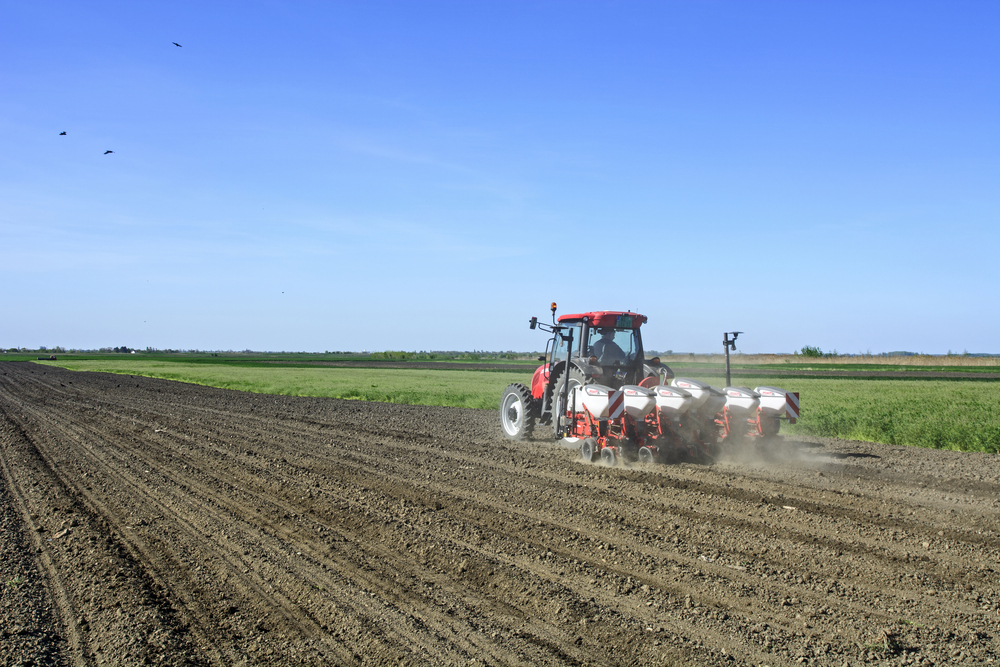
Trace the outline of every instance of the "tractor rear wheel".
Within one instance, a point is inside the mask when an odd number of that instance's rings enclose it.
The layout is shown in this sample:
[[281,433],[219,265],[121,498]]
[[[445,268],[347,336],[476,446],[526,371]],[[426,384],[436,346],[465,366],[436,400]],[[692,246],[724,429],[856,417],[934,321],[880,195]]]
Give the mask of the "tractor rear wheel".
[[506,388],[502,395],[500,409],[500,420],[501,430],[504,437],[511,440],[519,441],[531,436],[536,420],[536,416],[533,411],[533,403],[530,390],[524,385],[519,383],[513,383]]
[[[563,378],[564,378],[563,369],[561,369],[550,378],[549,384],[551,391],[551,401],[553,418],[555,419],[564,412],[561,405]],[[572,401],[571,394],[574,387],[587,384],[586,377],[577,367],[571,367],[569,373],[567,400]]]
[[598,458],[600,447],[597,441],[593,438],[587,438],[582,443],[580,449],[583,460],[587,462],[594,462]]

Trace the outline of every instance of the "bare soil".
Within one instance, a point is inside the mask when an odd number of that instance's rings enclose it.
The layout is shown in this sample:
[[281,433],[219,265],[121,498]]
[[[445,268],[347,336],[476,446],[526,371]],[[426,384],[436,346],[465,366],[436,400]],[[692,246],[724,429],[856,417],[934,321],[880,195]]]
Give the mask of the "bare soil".
[[27,363],[1,363],[0,377],[0,658],[3,665],[318,665],[511,665],[936,665],[1000,663],[1000,461],[992,455],[937,451],[825,439],[783,441],[762,452],[742,451],[712,465],[605,467],[589,464],[555,440],[504,441],[494,412],[248,394],[154,379],[69,371]]

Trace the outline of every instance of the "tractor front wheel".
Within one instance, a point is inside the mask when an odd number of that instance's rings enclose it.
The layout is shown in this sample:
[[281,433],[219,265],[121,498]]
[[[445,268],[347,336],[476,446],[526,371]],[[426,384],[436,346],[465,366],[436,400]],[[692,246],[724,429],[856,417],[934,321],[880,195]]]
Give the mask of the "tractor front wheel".
[[518,383],[513,383],[506,388],[502,395],[500,409],[500,423],[503,436],[508,439],[518,441],[523,440],[531,435],[536,421],[536,416],[533,411],[533,404],[530,390],[525,385]]

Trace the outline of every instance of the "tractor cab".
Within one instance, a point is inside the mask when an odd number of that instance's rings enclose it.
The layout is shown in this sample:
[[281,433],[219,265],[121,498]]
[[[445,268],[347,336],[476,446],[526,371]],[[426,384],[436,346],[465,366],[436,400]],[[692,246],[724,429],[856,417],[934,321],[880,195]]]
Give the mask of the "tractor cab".
[[568,359],[588,378],[588,383],[597,383],[615,388],[625,384],[637,384],[643,377],[643,353],[640,328],[647,318],[637,313],[614,311],[597,311],[588,313],[564,315],[558,318],[558,324],[575,328],[573,339],[574,349],[567,354],[566,338],[556,336],[548,362],[552,368]]

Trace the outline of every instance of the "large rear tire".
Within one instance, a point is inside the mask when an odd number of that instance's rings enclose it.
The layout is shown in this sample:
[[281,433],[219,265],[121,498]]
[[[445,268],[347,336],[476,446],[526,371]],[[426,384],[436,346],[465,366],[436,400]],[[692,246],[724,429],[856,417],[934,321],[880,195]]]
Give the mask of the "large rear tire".
[[[563,378],[564,378],[563,369],[561,369],[550,378],[549,386],[552,392],[551,399],[553,422],[557,419],[563,411],[561,406]],[[574,387],[587,384],[585,375],[576,367],[571,367],[569,374],[569,390],[567,394],[568,400],[572,401],[571,394]]]
[[511,440],[520,441],[530,437],[533,431],[537,415],[534,414],[531,392],[525,385],[518,383],[513,383],[506,388],[501,397],[500,414],[500,421],[501,431],[504,437]]

